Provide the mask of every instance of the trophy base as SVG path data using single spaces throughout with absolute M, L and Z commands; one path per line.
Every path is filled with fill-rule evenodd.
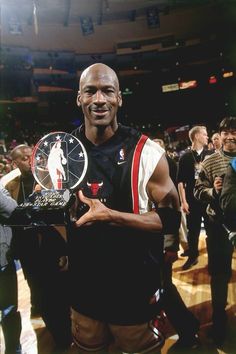
M 68 190 L 41 190 L 43 191 L 36 192 L 30 195 L 26 202 L 19 205 L 14 211 L 9 219 L 8 225 L 13 226 L 21 227 L 22 226 L 39 226 L 62 225 L 67 225 L 70 221 L 70 216 L 69 209 L 74 202 L 75 198 L 73 194 Z

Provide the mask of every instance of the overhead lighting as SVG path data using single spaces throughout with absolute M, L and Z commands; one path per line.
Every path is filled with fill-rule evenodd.
M 217 83 L 217 79 L 216 76 L 212 75 L 213 76 L 210 76 L 209 80 L 209 84 L 213 84 Z
M 128 88 L 125 88 L 125 89 L 122 93 L 122 95 L 130 95 L 134 93 Z
M 228 71 L 230 72 L 224 72 L 223 74 L 223 78 L 233 77 L 232 76 L 234 75 L 233 71 Z
M 163 93 L 168 92 L 175 91 L 179 90 L 179 84 L 177 83 L 172 83 L 174 84 L 170 84 L 162 85 L 162 91 Z
M 191 80 L 189 81 L 185 81 L 179 82 L 179 87 L 181 90 L 184 89 L 194 88 L 197 87 L 197 81 L 195 80 Z

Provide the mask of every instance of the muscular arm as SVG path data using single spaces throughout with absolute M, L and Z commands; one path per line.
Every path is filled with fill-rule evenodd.
M 90 210 L 75 222 L 77 226 L 96 221 L 108 222 L 118 226 L 127 226 L 133 228 L 155 232 L 162 230 L 162 223 L 157 211 L 152 211 L 141 214 L 137 214 L 122 212 L 108 208 L 98 200 L 85 197 L 81 190 L 79 193 L 79 197 L 81 201 L 89 206 Z M 147 192 L 151 201 L 159 207 L 169 207 L 178 210 L 179 208 L 179 201 L 177 192 L 175 187 L 169 176 L 169 172 L 167 163 L 165 157 L 162 157 L 156 167 L 156 168 L 147 185 Z

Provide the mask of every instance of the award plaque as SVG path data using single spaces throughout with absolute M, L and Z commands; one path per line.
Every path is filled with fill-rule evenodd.
M 79 140 L 70 134 L 63 132 L 53 132 L 43 137 L 35 146 L 32 157 L 32 172 L 36 181 L 43 189 L 58 190 L 68 189 L 72 190 L 77 187 L 84 177 L 87 169 L 88 160 L 85 148 Z
M 32 226 L 65 225 L 70 221 L 69 208 L 73 205 L 75 198 L 72 191 L 78 186 L 86 174 L 88 162 L 86 150 L 80 141 L 75 137 L 70 134 L 63 132 L 52 132 L 43 137 L 36 145 L 33 151 L 31 164 L 32 172 L 37 184 L 41 186 L 32 194 L 28 197 L 26 201 L 18 206 L 14 212 L 11 219 L 11 224 L 25 226 L 27 225 Z

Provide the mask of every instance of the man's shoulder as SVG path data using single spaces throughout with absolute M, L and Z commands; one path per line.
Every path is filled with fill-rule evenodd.
M 7 186 L 13 182 L 13 184 L 19 182 L 21 173 L 20 172 L 21 171 L 18 168 L 11 171 L 5 175 L 1 178 L 1 183 L 3 186 Z
M 181 155 L 179 159 L 180 160 L 182 161 L 187 160 L 191 158 L 192 158 L 192 150 L 189 148 L 187 148 Z
M 69 133 L 72 135 L 76 137 L 80 136 L 83 125 L 82 125 L 78 127 L 71 132 Z
M 9 190 L 10 189 L 14 188 L 16 186 L 20 183 L 20 176 L 16 176 L 16 177 L 12 179 L 5 184 L 5 188 Z
M 213 153 L 206 155 L 203 162 L 204 165 L 208 165 L 214 162 L 219 160 L 220 158 L 221 160 L 221 156 L 220 152 L 213 152 Z
M 119 122 L 118 127 L 118 133 L 123 135 L 124 136 L 130 137 L 134 137 L 138 138 L 142 136 L 143 135 L 140 131 L 135 128 L 121 124 Z
M 124 136 L 125 137 L 139 137 L 143 134 L 140 131 L 133 127 L 127 126 L 120 123 L 119 122 L 117 133 Z M 79 138 L 83 137 L 85 129 L 84 124 L 82 124 L 82 125 L 73 130 L 70 134 L 78 138 Z
M 205 157 L 210 156 L 214 154 L 216 152 L 207 148 L 204 148 L 202 152 L 202 154 L 203 158 L 207 158 Z

